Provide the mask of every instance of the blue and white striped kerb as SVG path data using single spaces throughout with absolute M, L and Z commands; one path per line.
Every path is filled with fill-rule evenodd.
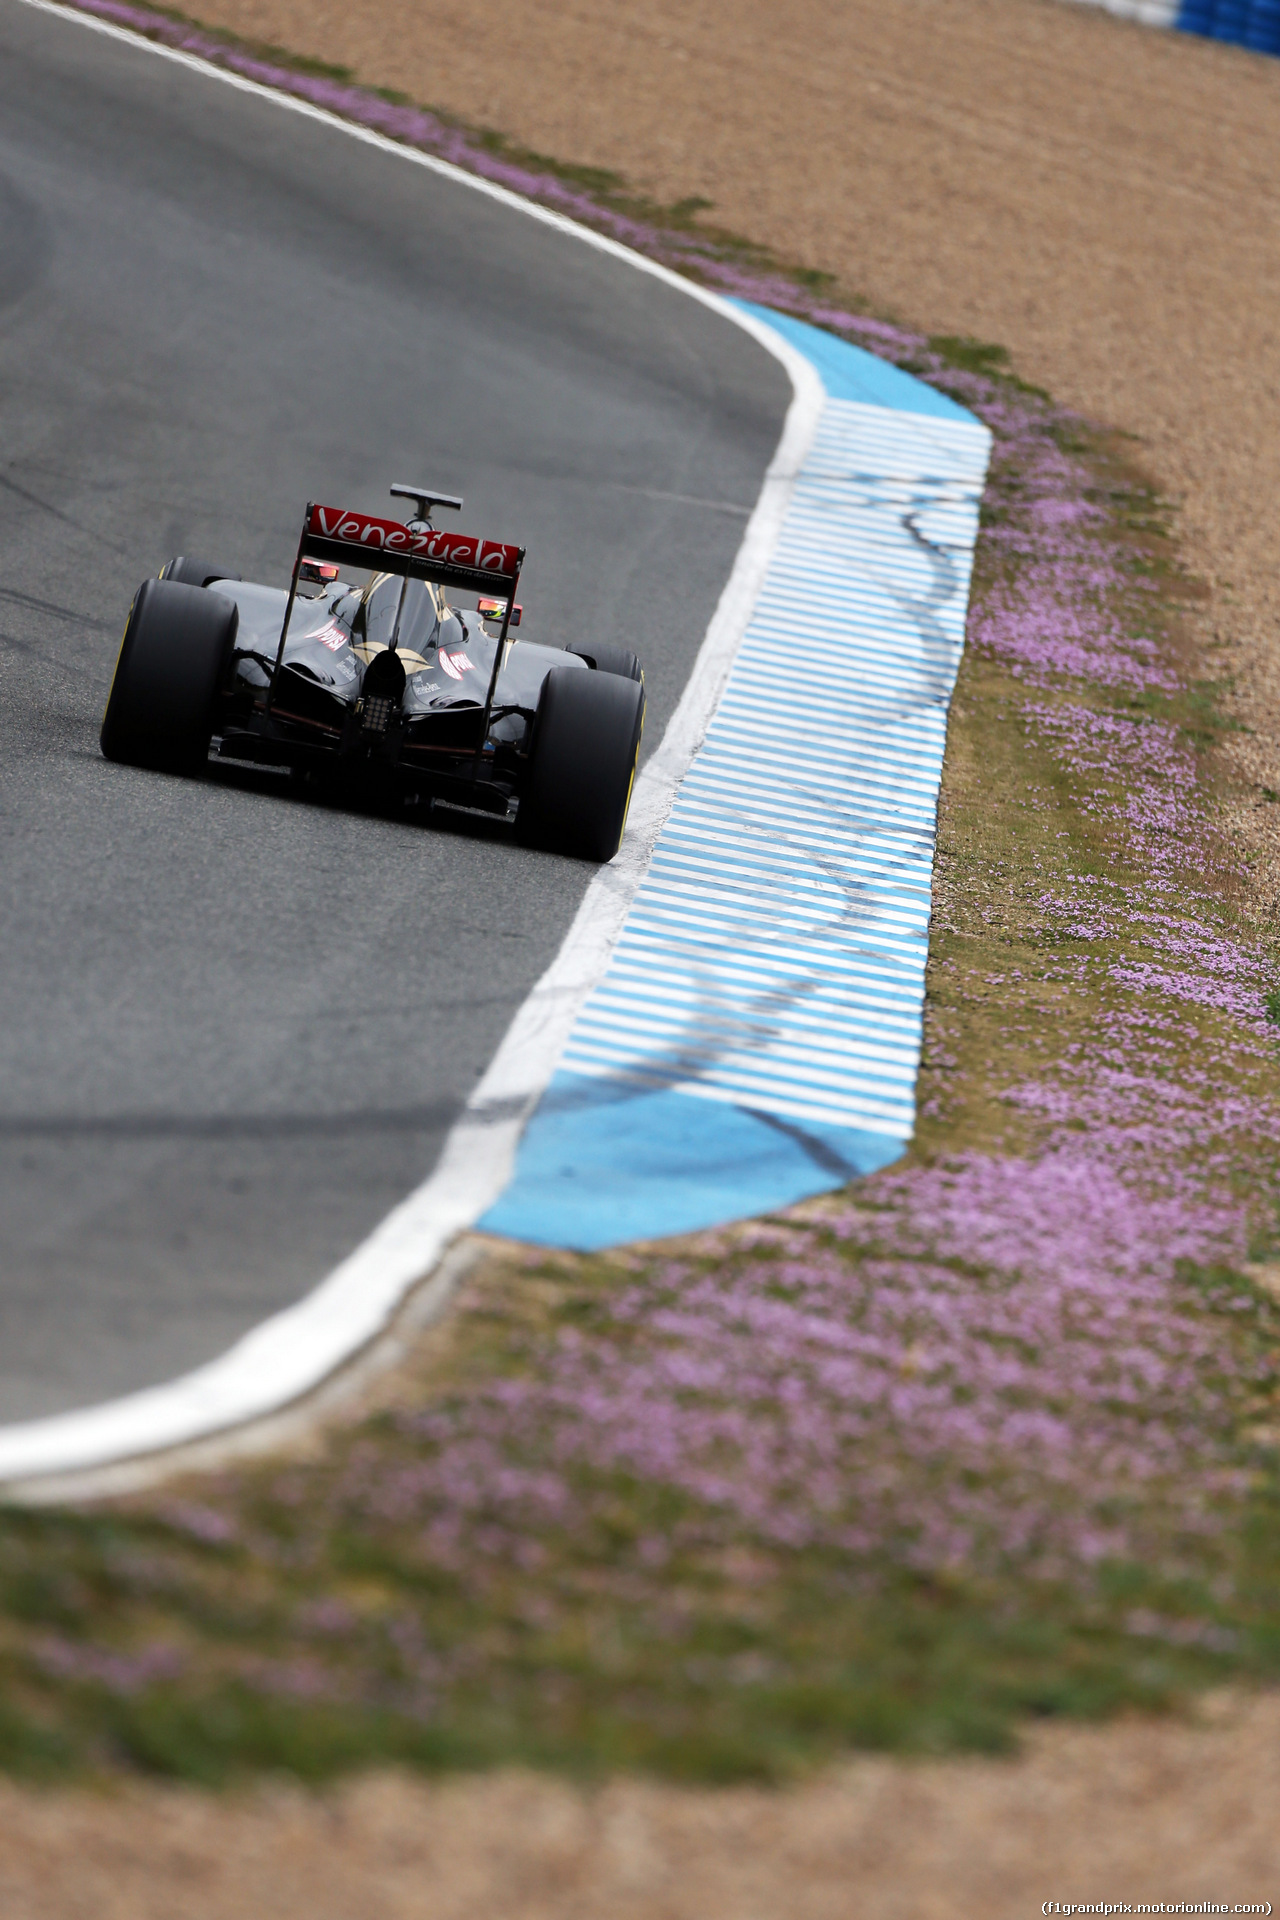
M 831 335 L 754 308 L 817 366 L 828 397 L 762 590 L 714 718 L 678 792 L 605 974 L 582 1008 L 557 1069 L 522 1140 L 512 1183 L 478 1225 L 526 1241 L 585 1249 L 694 1229 L 777 1207 L 881 1167 L 899 1155 L 913 1130 L 937 801 L 950 696 L 962 651 L 972 556 L 991 436 L 976 419 L 942 395 Z

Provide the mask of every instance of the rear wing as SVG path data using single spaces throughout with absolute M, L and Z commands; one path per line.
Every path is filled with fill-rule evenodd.
M 270 716 L 303 561 L 307 559 L 384 572 L 475 592 L 505 603 L 500 634 L 488 684 L 482 732 L 472 777 L 478 773 L 498 677 L 514 612 L 514 598 L 526 550 L 510 544 L 433 529 L 423 519 L 411 526 L 355 511 L 308 503 L 294 566 L 275 662 L 267 692 L 266 713 Z M 402 586 L 390 648 L 396 649 L 405 590 Z
M 413 577 L 509 600 L 513 597 L 526 551 L 511 544 L 422 527 L 412 527 L 358 512 L 310 504 L 304 526 L 299 556 Z

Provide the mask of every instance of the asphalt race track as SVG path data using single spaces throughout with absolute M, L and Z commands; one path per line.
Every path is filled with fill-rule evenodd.
M 316 1283 L 433 1165 L 444 1135 L 528 989 L 555 952 L 591 874 L 585 865 L 522 852 L 492 832 L 439 831 L 308 805 L 272 775 L 184 782 L 106 764 L 96 738 L 124 614 L 139 579 L 182 550 L 268 581 L 285 576 L 308 496 L 388 510 L 387 483 L 423 480 L 467 495 L 463 526 L 528 544 L 524 636 L 566 643 L 593 633 L 636 647 L 648 669 L 650 746 L 661 735 L 729 570 L 790 398 L 785 373 L 751 338 L 660 282 L 419 167 L 78 25 L 0 0 L 0 784 L 3 938 L 0 978 L 0 1421 L 90 1404 L 189 1369 Z

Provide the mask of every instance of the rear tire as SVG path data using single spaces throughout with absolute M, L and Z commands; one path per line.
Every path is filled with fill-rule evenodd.
M 202 588 L 209 586 L 211 582 L 224 579 L 239 581 L 243 576 L 219 568 L 197 557 L 177 556 L 169 561 L 160 573 L 160 579 Z
M 589 643 L 588 645 L 567 647 L 566 651 L 584 659 L 597 671 L 612 674 L 638 682 L 643 682 L 643 672 L 638 657 L 629 649 L 612 645 Z
M 615 673 L 552 669 L 543 682 L 533 730 L 529 771 L 517 817 L 517 837 L 526 845 L 601 862 L 611 860 L 620 845 L 632 790 L 645 712 L 645 693 L 641 682 Z
M 100 735 L 101 750 L 110 760 L 190 775 L 203 769 L 213 728 L 215 701 L 224 681 L 238 625 L 238 608 L 225 596 L 168 580 L 148 579 L 137 592 L 126 627 Z

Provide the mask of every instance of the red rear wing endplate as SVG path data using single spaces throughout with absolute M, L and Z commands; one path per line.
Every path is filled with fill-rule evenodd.
M 449 531 L 420 530 L 360 512 L 311 504 L 308 511 L 299 552 L 306 557 L 428 580 L 439 584 L 511 599 L 525 558 L 524 548 Z

